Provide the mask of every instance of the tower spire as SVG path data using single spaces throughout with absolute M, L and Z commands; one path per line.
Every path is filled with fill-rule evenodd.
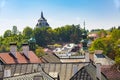
M 39 18 L 37 25 L 36 23 L 36 27 L 49 27 L 49 24 L 48 24 L 46 19 L 45 19 L 43 15 L 43 11 L 41 11 L 41 15 L 40 20 Z
M 41 11 L 41 18 L 43 18 L 43 11 Z

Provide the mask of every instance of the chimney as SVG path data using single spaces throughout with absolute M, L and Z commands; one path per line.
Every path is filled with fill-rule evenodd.
M 89 58 L 89 52 L 87 50 L 85 53 L 85 62 L 89 62 L 90 61 Z
M 100 80 L 101 80 L 101 64 L 100 63 L 96 63 L 96 77 Z
M 11 54 L 16 58 L 17 47 L 17 43 L 13 42 L 11 43 L 10 44 L 10 54 Z
M 23 47 L 22 45 L 23 53 L 25 56 L 26 57 L 29 59 L 29 47 L 28 43 L 24 43 L 23 45 L 22 43 Z

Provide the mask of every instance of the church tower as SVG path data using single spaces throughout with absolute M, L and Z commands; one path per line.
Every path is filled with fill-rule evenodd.
M 41 18 L 39 19 L 37 25 L 36 23 L 36 27 L 40 28 L 45 27 L 49 27 L 49 24 L 48 24 L 46 19 L 44 18 L 43 13 L 42 11 L 41 14 Z

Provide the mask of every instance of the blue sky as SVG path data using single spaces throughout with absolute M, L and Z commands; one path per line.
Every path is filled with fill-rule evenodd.
M 15 25 L 17 26 L 20 31 L 21 31 L 27 26 L 34 28 L 37 22 L 37 21 L 40 17 L 41 11 L 43 11 L 45 17 L 52 28 L 54 28 L 62 26 L 68 24 L 80 24 L 82 28 L 83 26 L 84 19 L 86 23 L 86 28 L 90 30 L 92 29 L 101 28 L 108 29 L 114 26 L 119 26 L 120 24 L 120 0 L 0 0 L 0 35 L 2 35 L 5 30 L 12 29 L 12 26 Z

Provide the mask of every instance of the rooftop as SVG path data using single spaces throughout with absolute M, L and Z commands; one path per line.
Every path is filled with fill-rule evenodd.
M 12 55 L 8 52 L 9 53 L 0 53 L 0 60 L 5 64 L 10 64 L 23 63 L 40 63 L 41 62 L 39 58 L 36 56 L 34 52 L 30 51 L 28 52 L 29 56 L 29 59 L 27 59 L 25 55 L 23 53 L 17 52 L 16 53 L 16 58 L 12 57 L 14 56 Z
M 46 62 L 50 63 L 55 62 L 61 62 L 59 58 L 55 55 L 53 53 L 49 53 L 47 54 L 43 56 L 42 55 L 42 59 Z
M 120 72 L 118 71 L 116 70 L 118 69 L 116 69 L 111 66 L 102 66 L 102 72 L 106 75 L 109 80 L 119 80 L 120 78 Z

